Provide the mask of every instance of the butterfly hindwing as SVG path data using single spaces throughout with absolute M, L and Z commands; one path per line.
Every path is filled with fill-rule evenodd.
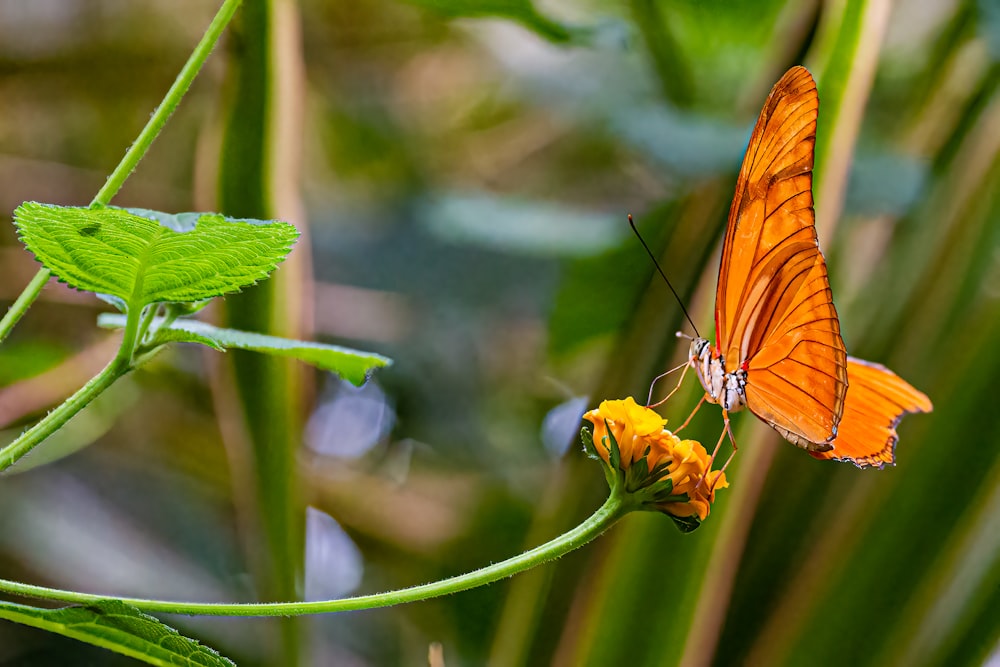
M 810 452 L 815 458 L 848 461 L 860 467 L 880 467 L 894 463 L 894 450 L 897 439 L 895 427 L 906 413 L 930 412 L 933 407 L 928 397 L 887 368 L 879 364 L 848 357 L 848 376 L 850 385 L 833 450 L 822 452 Z

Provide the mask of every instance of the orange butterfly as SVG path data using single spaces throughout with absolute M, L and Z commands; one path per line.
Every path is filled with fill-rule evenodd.
M 773 87 L 761 112 L 745 154 L 728 219 L 716 295 L 716 347 L 703 337 L 692 340 L 689 359 L 706 391 L 704 399 L 722 406 L 728 432 L 728 413 L 745 407 L 791 442 L 818 458 L 850 461 L 861 468 L 893 463 L 897 424 L 905 413 L 931 411 L 931 400 L 885 367 L 847 356 L 831 294 L 825 261 L 818 247 L 811 190 L 818 98 L 815 82 L 805 67 L 793 67 Z

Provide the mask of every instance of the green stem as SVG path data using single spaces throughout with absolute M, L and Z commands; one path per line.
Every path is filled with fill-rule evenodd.
M 122 367 L 117 357 L 79 390 L 45 417 L 7 446 L 0 449 L 0 472 L 6 470 L 60 428 L 123 374 Z
M 48 269 L 42 268 L 36 274 L 29 284 L 10 307 L 0 323 L 0 343 L 4 340 L 41 292 L 51 275 Z
M 107 205 L 118 192 L 127 178 L 150 147 L 180 102 L 203 65 L 240 4 L 242 0 L 225 0 L 222 6 L 172 85 L 144 128 L 93 200 L 90 206 L 95 207 Z
M 145 313 L 139 326 L 137 337 L 137 342 L 140 344 L 145 341 L 150 326 L 155 318 L 157 313 L 159 310 L 159 304 L 150 304 L 145 308 Z
M 54 589 L 0 579 L 0 592 L 76 604 L 88 604 L 101 601 L 120 600 L 147 612 L 173 613 L 189 615 L 233 616 L 293 616 L 377 608 L 424 600 L 481 586 L 508 577 L 566 554 L 599 536 L 626 513 L 637 508 L 635 500 L 614 489 L 604 504 L 583 523 L 545 544 L 502 562 L 465 574 L 435 582 L 395 591 L 336 600 L 301 602 L 244 604 L 214 603 L 187 603 L 135 598 L 121 598 Z
M 243 0 L 225 0 L 215 17 L 172 85 L 144 128 L 92 201 L 90 206 L 103 206 L 108 204 L 121 188 L 125 181 L 148 150 L 187 91 L 239 6 Z M 0 343 L 4 340 L 38 296 L 51 274 L 47 268 L 41 268 L 0 322 Z
M 115 359 L 121 366 L 124 373 L 131 369 L 131 365 L 134 354 L 139 342 L 139 333 L 144 319 L 144 308 L 131 302 L 127 307 L 127 313 L 125 326 L 123 330 L 123 338 Z M 141 279 L 137 282 L 141 283 Z
M 114 359 L 73 395 L 7 446 L 0 449 L 0 472 L 6 470 L 64 425 L 74 416 L 114 383 L 117 379 L 132 369 L 132 357 L 135 351 L 142 314 L 142 309 L 133 308 L 127 317 L 122 344 Z

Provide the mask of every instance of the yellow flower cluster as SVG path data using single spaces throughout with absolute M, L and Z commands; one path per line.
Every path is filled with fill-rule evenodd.
M 653 410 L 637 404 L 631 396 L 621 400 L 604 400 L 597 409 L 586 413 L 583 418 L 593 424 L 593 446 L 606 464 L 622 471 L 627 491 L 640 494 L 647 498 L 644 502 L 674 517 L 704 520 L 708 515 L 717 489 L 729 487 L 723 472 L 711 470 L 712 459 L 701 444 L 693 440 L 682 440 L 665 428 L 666 420 Z

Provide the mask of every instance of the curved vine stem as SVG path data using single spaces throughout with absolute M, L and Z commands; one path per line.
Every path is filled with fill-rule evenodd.
M 77 604 L 86 604 L 105 601 L 119 600 L 146 612 L 172 613 L 190 615 L 233 616 L 295 616 L 378 608 L 428 599 L 470 589 L 500 580 L 559 557 L 596 538 L 628 512 L 638 508 L 638 502 L 620 490 L 617 485 L 603 505 L 591 516 L 573 529 L 542 545 L 504 561 L 461 575 L 439 581 L 390 592 L 327 601 L 247 604 L 174 602 L 161 600 L 104 596 L 55 589 L 0 579 L 0 592 L 41 599 Z

